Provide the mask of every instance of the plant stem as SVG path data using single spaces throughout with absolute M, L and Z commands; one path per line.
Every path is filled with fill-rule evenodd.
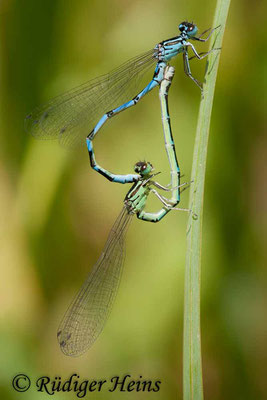
M 207 152 L 210 122 L 217 72 L 219 63 L 219 59 L 221 51 L 214 51 L 208 56 L 206 74 L 206 80 L 203 90 L 204 98 L 201 100 L 197 127 L 192 170 L 192 182 L 190 193 L 189 207 L 193 212 L 189 219 L 187 234 L 187 246 L 185 280 L 184 319 L 183 367 L 183 400 L 203 400 L 202 366 L 201 357 L 200 314 L 201 250 L 202 223 L 203 211 L 204 186 Z M 214 28 L 220 24 L 220 28 L 213 33 L 215 39 L 210 47 L 221 48 L 223 37 L 230 1 L 231 0 L 218 0 L 213 24 Z M 197 219 L 192 218 L 193 213 L 197 214 Z

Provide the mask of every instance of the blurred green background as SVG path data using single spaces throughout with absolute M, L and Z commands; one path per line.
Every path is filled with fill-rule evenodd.
M 0 103 L 0 195 L 1 265 L 0 302 L 1 306 L 0 339 L 1 372 L 0 376 L 1 396 L 7 400 L 21 398 L 36 399 L 42 396 L 33 387 L 26 393 L 19 395 L 11 388 L 11 380 L 16 373 L 26 373 L 33 380 L 42 375 L 67 377 L 75 372 L 85 379 L 107 379 L 115 375 L 131 374 L 132 378 L 158 379 L 162 381 L 160 392 L 93 393 L 86 396 L 96 399 L 182 399 L 182 355 L 183 295 L 187 216 L 177 212 L 170 213 L 161 223 L 154 225 L 134 219 L 127 236 L 127 253 L 121 284 L 113 310 L 104 330 L 92 348 L 81 358 L 68 358 L 61 353 L 56 340 L 57 327 L 72 297 L 81 285 L 102 250 L 109 231 L 122 206 L 123 199 L 128 187 L 112 184 L 90 169 L 86 147 L 76 151 L 63 150 L 56 142 L 36 141 L 24 132 L 23 119 L 33 108 L 54 96 L 110 70 L 129 58 L 145 51 L 164 39 L 177 35 L 178 25 L 184 18 L 197 22 L 200 32 L 211 26 L 216 2 L 176 0 L 141 1 L 117 0 L 88 1 L 38 0 L 2 0 L 0 4 Z M 266 25 L 262 2 L 238 0 L 232 2 L 222 50 L 213 111 L 207 169 L 203 233 L 202 270 L 202 342 L 205 399 L 262 399 L 267 390 L 266 256 L 264 242 L 266 235 L 266 188 L 264 174 L 267 147 L 264 135 L 263 79 L 266 54 L 264 50 Z M 161 174 L 158 181 L 166 184 L 169 180 L 169 169 L 164 149 L 158 93 L 156 89 L 137 106 L 109 122 L 94 142 L 99 163 L 114 172 L 130 173 L 135 162 L 141 159 L 149 160 Z M 177 72 L 170 93 L 170 109 L 176 147 L 184 179 L 189 181 L 200 93 L 196 86 L 183 73 L 182 60 L 179 56 L 172 62 Z M 200 80 L 204 73 L 205 62 L 192 61 L 192 71 Z M 54 399 L 75 399 L 75 393 L 54 394 Z M 188 195 L 185 191 L 180 206 L 187 207 Z M 150 200 L 149 208 L 154 211 L 161 205 Z M 196 48 L 203 52 L 207 46 L 200 44 Z

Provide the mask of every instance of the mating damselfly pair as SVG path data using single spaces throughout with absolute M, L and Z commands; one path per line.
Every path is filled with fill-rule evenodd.
M 179 26 L 180 34 L 156 45 L 152 50 L 132 59 L 110 73 L 94 80 L 53 99 L 44 106 L 37 109 L 27 116 L 25 120 L 26 130 L 36 137 L 43 139 L 58 139 L 64 145 L 75 145 L 84 142 L 86 138 L 91 167 L 112 182 L 125 183 L 133 183 L 132 187 L 125 197 L 123 209 L 112 229 L 100 258 L 94 266 L 87 279 L 68 309 L 58 330 L 58 340 L 61 348 L 64 353 L 71 356 L 76 356 L 81 354 L 89 348 L 101 332 L 111 309 L 119 284 L 124 256 L 124 238 L 131 218 L 135 213 L 139 219 L 151 222 L 158 222 L 171 210 L 175 209 L 180 200 L 180 171 L 171 130 L 170 119 L 168 109 L 168 92 L 174 73 L 174 69 L 168 65 L 169 61 L 179 53 L 183 54 L 184 68 L 185 72 L 202 91 L 202 85 L 192 75 L 189 62 L 188 48 L 192 48 L 194 56 L 201 60 L 211 52 L 198 53 L 190 40 L 202 42 L 206 42 L 216 28 L 207 30 L 197 37 L 197 27 L 193 23 L 183 22 Z M 148 162 L 139 162 L 135 164 L 135 174 L 120 175 L 114 174 L 100 166 L 96 161 L 92 141 L 97 133 L 107 120 L 122 111 L 136 104 L 157 85 L 159 90 L 165 142 L 171 173 L 171 183 L 167 188 L 155 181 L 152 164 Z M 149 213 L 144 210 L 147 198 L 150 193 L 156 194 L 163 206 L 157 213 Z M 138 91 L 138 83 L 143 74 L 156 62 L 156 65 L 152 79 L 143 90 Z M 163 196 L 157 190 L 162 190 L 173 193 L 170 200 Z M 208 33 L 207 37 L 203 38 L 204 33 Z

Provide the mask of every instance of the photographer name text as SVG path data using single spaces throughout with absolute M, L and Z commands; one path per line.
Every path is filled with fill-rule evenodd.
M 160 390 L 161 380 L 156 380 L 144 379 L 142 375 L 141 375 L 136 379 L 129 374 L 125 374 L 124 376 L 114 376 L 109 379 L 93 380 L 85 379 L 81 379 L 79 375 L 74 373 L 68 379 L 64 380 L 58 376 L 51 378 L 47 376 L 43 376 L 37 379 L 36 384 L 37 391 L 52 395 L 58 392 L 73 392 L 78 398 L 82 398 L 92 392 L 99 392 L 103 391 L 114 392 L 157 392 Z

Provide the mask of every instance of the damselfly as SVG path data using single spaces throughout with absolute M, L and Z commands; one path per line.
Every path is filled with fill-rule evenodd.
M 147 93 L 161 83 L 167 63 L 179 53 L 183 53 L 184 68 L 185 72 L 202 91 L 202 84 L 192 76 L 189 60 L 195 57 L 201 59 L 207 56 L 210 52 L 198 53 L 194 46 L 189 40 L 203 42 L 207 41 L 216 28 L 204 31 L 200 36 L 196 36 L 198 30 L 195 24 L 187 22 L 183 22 L 179 25 L 180 35 L 160 42 L 150 51 L 131 59 L 109 73 L 86 83 L 64 94 L 53 99 L 43 106 L 36 109 L 25 118 L 25 129 L 35 137 L 43 139 L 53 139 L 58 138 L 63 145 L 72 146 L 83 142 L 87 136 L 91 141 L 99 130 L 107 120 L 122 111 L 138 103 Z M 139 91 L 141 79 L 144 74 L 154 63 L 156 65 L 152 79 L 143 90 Z M 190 47 L 195 56 L 189 58 L 188 51 Z M 206 39 L 202 36 L 209 31 Z
M 125 251 L 124 242 L 127 230 L 134 214 L 141 220 L 152 222 L 158 222 L 171 210 L 191 211 L 186 209 L 181 209 L 174 207 L 180 202 L 180 187 L 186 184 L 180 185 L 180 171 L 175 151 L 168 111 L 168 92 L 174 72 L 173 67 L 167 67 L 160 88 L 160 97 L 165 144 L 171 171 L 171 188 L 165 187 L 154 180 L 153 166 L 148 162 L 143 161 L 135 164 L 135 174 L 125 176 L 126 182 L 135 182 L 125 197 L 123 209 L 112 228 L 102 254 L 94 266 L 87 279 L 74 299 L 66 313 L 61 323 L 57 333 L 59 344 L 64 354 L 71 356 L 78 356 L 87 350 L 94 342 L 102 330 L 111 310 L 116 295 L 120 280 Z M 149 213 L 144 210 L 148 196 L 151 192 L 156 195 L 164 205 L 157 213 Z M 172 192 L 171 199 L 167 199 L 159 193 L 157 189 Z M 109 179 L 118 177 L 109 172 L 101 169 L 103 175 Z M 92 147 L 90 153 L 91 163 L 96 164 Z M 120 175 L 118 181 L 122 182 L 124 178 Z

